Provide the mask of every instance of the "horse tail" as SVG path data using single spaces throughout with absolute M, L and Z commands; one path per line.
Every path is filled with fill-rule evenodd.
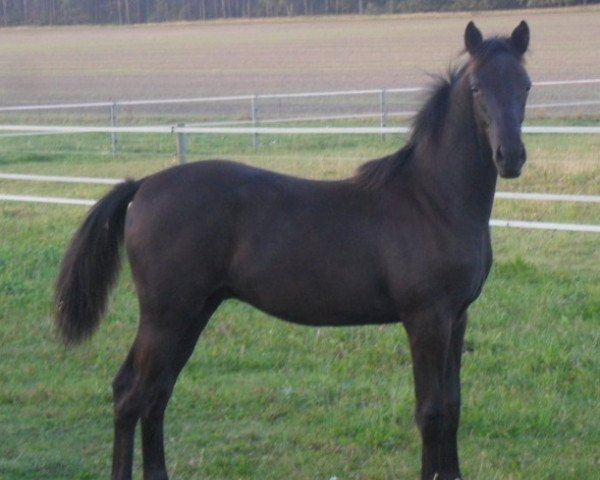
M 141 185 L 142 181 L 127 180 L 117 186 L 105 196 L 92 208 L 74 236 L 61 264 L 55 287 L 54 302 L 55 313 L 54 317 L 59 335 L 65 344 L 77 344 L 91 337 L 97 328 L 105 312 L 109 293 L 116 281 L 120 270 L 120 258 L 119 247 L 123 241 L 125 218 L 128 206 Z

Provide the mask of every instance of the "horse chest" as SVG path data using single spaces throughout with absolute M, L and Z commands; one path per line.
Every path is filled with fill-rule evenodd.
M 489 236 L 484 234 L 479 238 L 460 241 L 434 242 L 430 243 L 422 242 L 411 251 L 398 247 L 395 261 L 389 276 L 389 286 L 391 294 L 401 312 L 419 311 L 437 304 L 451 305 L 458 310 L 462 310 L 478 297 L 491 267 L 492 253 Z

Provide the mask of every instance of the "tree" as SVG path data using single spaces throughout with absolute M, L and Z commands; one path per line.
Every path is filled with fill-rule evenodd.
M 383 13 L 398 11 L 470 10 L 477 9 L 516 8 L 600 3 L 600 0 L 395 0 L 231 0 L 0 0 L 0 25 L 41 25 L 89 23 L 93 24 L 114 23 L 122 24 L 181 19 L 193 20 L 217 18 L 301 15 Z

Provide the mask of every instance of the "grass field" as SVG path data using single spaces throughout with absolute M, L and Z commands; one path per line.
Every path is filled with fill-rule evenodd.
M 397 479 L 417 477 L 419 444 L 412 418 L 413 400 L 410 362 L 405 336 L 400 326 L 317 330 L 286 325 L 238 303 L 229 303 L 216 314 L 180 380 L 167 416 L 168 459 L 174 478 L 248 479 L 314 478 Z M 497 262 L 485 292 L 472 311 L 464 373 L 464 407 L 461 440 L 465 478 L 532 478 L 565 479 L 594 478 L 599 468 L 598 394 L 600 301 L 600 246 L 597 235 L 494 229 Z M 55 341 L 49 316 L 52 281 L 66 242 L 85 213 L 85 208 L 1 203 L 0 292 L 0 338 L 3 360 L 0 364 L 0 479 L 106 478 L 109 467 L 111 432 L 110 382 L 132 341 L 136 326 L 136 301 L 127 271 L 123 276 L 108 317 L 94 341 L 76 350 L 65 350 Z M 333 147 L 314 141 L 289 139 L 293 147 L 269 143 L 256 154 L 247 138 L 220 144 L 227 157 L 238 151 L 245 162 L 307 176 L 335 178 L 349 174 L 360 160 L 388 152 L 396 141 L 329 139 Z M 501 183 L 500 189 L 598 193 L 600 166 L 597 161 L 598 138 L 589 136 L 574 142 L 570 137 L 531 137 L 527 139 L 531 159 L 522 180 Z M 1 156 L 4 170 L 99 176 L 137 175 L 169 166 L 174 160 L 166 152 L 149 158 L 50 154 L 26 158 L 11 153 Z M 599 209 L 584 205 L 515 202 L 498 200 L 494 216 L 598 224 Z M 2 192 L 42 194 L 97 198 L 105 187 L 0 182 Z
M 233 301 L 218 310 L 180 379 L 166 417 L 167 461 L 174 479 L 416 479 L 420 446 L 413 420 L 413 389 L 408 348 L 402 326 L 314 329 L 285 324 Z M 594 479 L 600 474 L 599 382 L 600 364 L 600 240 L 593 234 L 493 229 L 496 263 L 483 294 L 471 311 L 463 378 L 463 413 L 460 440 L 464 476 L 469 479 Z M 135 336 L 137 307 L 129 272 L 125 269 L 108 315 L 95 338 L 80 348 L 68 350 L 56 343 L 50 318 L 52 286 L 64 247 L 85 214 L 85 208 L 0 202 L 0 480 L 101 479 L 109 474 L 112 430 L 111 381 Z M 40 35 L 54 46 L 43 51 L 48 62 L 65 62 L 65 67 L 0 74 L 0 86 L 17 103 L 33 92 L 49 93 L 47 99 L 88 99 L 106 94 L 106 78 L 119 75 L 118 63 L 143 91 L 136 93 L 133 84 L 117 92 L 133 96 L 161 96 L 168 82 L 190 82 L 190 94 L 198 84 L 194 74 L 171 66 L 168 45 L 153 37 L 157 63 L 180 73 L 169 80 L 126 62 L 127 56 L 146 48 L 150 32 L 160 31 L 174 43 L 193 33 L 218 46 L 234 41 L 245 45 L 250 30 L 267 46 L 311 42 L 316 53 L 315 27 L 322 36 L 348 31 L 390 34 L 383 25 L 409 25 L 411 35 L 427 41 L 437 24 L 440 36 L 431 45 L 433 71 L 443 67 L 459 46 L 466 15 L 450 15 L 337 20 L 224 23 L 130 28 L 0 29 L 0 58 L 12 58 L 6 41 L 40 59 L 27 39 Z M 127 137 L 122 156 L 112 157 L 107 135 L 1 138 L 0 171 L 117 177 L 144 175 L 174 164 L 174 138 L 153 136 Z M 355 136 L 263 137 L 261 149 L 253 150 L 250 137 L 192 137 L 190 158 L 229 157 L 276 170 L 317 178 L 339 178 L 350 174 L 360 162 L 397 149 L 403 139 Z M 600 194 L 599 136 L 527 136 L 529 162 L 521 180 L 500 182 L 499 190 Z M 599 41 L 590 29 L 600 17 L 600 9 L 549 11 L 530 15 L 531 25 L 544 25 L 544 36 L 557 39 L 554 54 L 573 47 L 577 38 L 591 48 Z M 499 201 L 495 208 L 494 217 L 600 224 L 600 211 L 594 205 Z M 265 89 L 302 90 L 320 89 L 338 74 L 336 88 L 358 87 L 360 78 L 344 79 L 350 67 L 339 66 L 321 76 L 323 66 L 299 62 L 295 67 L 308 70 L 293 84 L 293 65 L 281 64 L 282 83 L 265 83 Z M 0 192 L 98 198 L 106 187 L 0 181 Z M 92 37 L 100 49 L 137 33 L 138 37 L 88 83 L 71 79 L 78 63 L 95 62 L 89 48 Z M 219 79 L 202 94 L 248 93 L 238 73 L 224 65 L 216 65 L 202 80 Z M 541 65 L 539 58 L 555 58 L 538 45 L 528 64 L 539 73 L 567 75 L 553 63 Z M 523 12 L 480 17 L 484 29 L 506 30 Z M 564 55 L 581 67 L 580 75 L 596 75 L 598 48 L 579 59 Z M 273 74 L 277 66 L 259 58 L 255 61 Z M 275 77 L 254 73 L 257 84 Z M 12 74 L 15 90 L 9 90 L 6 79 Z M 459 39 L 446 44 L 451 29 Z M 238 32 L 225 41 L 222 32 Z M 352 67 L 362 76 L 359 62 Z M 559 34 L 559 25 L 570 25 Z

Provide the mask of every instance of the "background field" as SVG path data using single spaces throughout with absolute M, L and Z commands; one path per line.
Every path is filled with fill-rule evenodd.
M 402 326 L 312 330 L 277 321 L 233 301 L 217 312 L 180 380 L 167 415 L 167 459 L 174 479 L 408 479 L 418 477 L 419 440 L 413 421 L 413 389 L 408 349 Z M 464 25 L 471 15 L 385 17 L 84 28 L 0 29 L 0 98 L 3 104 L 123 98 L 200 95 L 421 85 L 427 81 L 426 71 L 441 72 L 461 48 Z M 600 371 L 600 243 L 598 235 L 493 229 L 496 263 L 483 295 L 472 310 L 465 357 L 463 418 L 460 439 L 465 479 L 595 479 L 600 473 L 599 383 Z M 67 351 L 55 341 L 50 317 L 52 284 L 66 244 L 85 213 L 86 208 L 0 203 L 0 479 L 105 479 L 109 473 L 112 431 L 110 382 L 136 333 L 137 306 L 128 270 L 124 271 L 109 314 L 92 343 Z M 108 135 L 0 138 L 0 171 L 99 176 L 140 176 L 174 164 L 174 139 L 169 136 L 127 136 L 123 154 L 112 157 Z M 398 149 L 404 138 L 338 136 L 261 138 L 261 149 L 254 150 L 250 137 L 191 137 L 192 158 L 227 157 L 282 171 L 317 178 L 338 178 L 350 174 L 360 162 Z M 485 32 L 507 32 L 524 16 L 533 28 L 533 51 L 527 62 L 535 80 L 598 77 L 600 9 L 596 9 L 486 14 L 475 17 Z M 526 136 L 529 163 L 521 180 L 499 183 L 502 190 L 600 194 L 600 136 Z M 503 201 L 497 201 L 494 217 L 600 224 L 599 208 L 590 205 Z M 0 181 L 0 192 L 98 198 L 106 187 Z M 552 122 L 598 124 L 598 116 Z
M 532 48 L 527 62 L 533 80 L 555 80 L 597 77 L 600 60 L 600 38 L 596 30 L 600 19 L 600 7 L 582 9 L 368 17 L 342 17 L 144 25 L 123 27 L 23 28 L 0 29 L 0 100 L 4 104 L 170 97 L 178 97 L 418 86 L 426 85 L 429 73 L 441 73 L 463 48 L 462 37 L 466 23 L 473 18 L 486 34 L 508 33 L 523 18 L 528 19 L 532 32 Z

